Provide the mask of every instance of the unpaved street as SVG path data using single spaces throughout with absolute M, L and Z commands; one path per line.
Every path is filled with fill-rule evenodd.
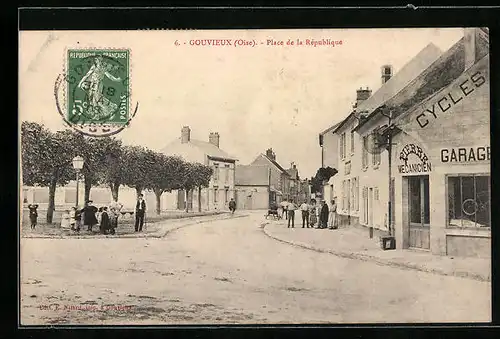
M 39 324 L 116 324 L 297 323 L 415 322 L 433 322 L 490 321 L 491 284 L 457 277 L 449 277 L 376 265 L 372 263 L 342 258 L 295 247 L 275 241 L 265 235 L 259 225 L 262 221 L 262 213 L 253 213 L 250 217 L 226 220 L 194 225 L 179 229 L 160 239 L 131 238 L 125 239 L 21 239 L 21 321 L 22 325 Z M 319 231 L 295 228 L 290 232 L 314 232 Z

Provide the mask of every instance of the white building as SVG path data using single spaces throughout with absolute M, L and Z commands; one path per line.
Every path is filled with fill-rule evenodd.
M 336 135 L 338 148 L 336 152 L 325 156 L 337 156 L 338 172 L 333 178 L 333 196 L 336 196 L 340 223 L 368 226 L 383 231 L 387 231 L 388 191 L 387 159 L 379 152 L 370 152 L 369 135 L 378 124 L 364 123 L 364 129 L 359 129 L 358 125 L 373 111 L 397 93 L 414 79 L 441 55 L 441 51 L 433 44 L 429 44 L 393 76 L 393 71 L 391 65 L 384 65 L 381 69 L 382 86 L 372 95 L 371 90 L 361 88 L 357 90 L 356 103 L 352 112 L 332 130 L 328 132 Z
M 220 138 L 218 133 L 210 133 L 207 141 L 196 140 L 191 138 L 191 131 L 188 126 L 184 126 L 181 131 L 181 137 L 175 140 L 162 149 L 161 152 L 167 155 L 181 156 L 185 161 L 200 163 L 212 167 L 214 171 L 208 188 L 203 188 L 199 197 L 197 188 L 189 193 L 186 202 L 185 192 L 180 190 L 169 193 L 164 193 L 162 197 L 162 208 L 166 210 L 175 209 L 185 209 L 187 203 L 189 210 L 199 211 L 228 209 L 228 203 L 231 198 L 235 198 L 235 166 L 237 159 L 231 156 L 219 148 Z

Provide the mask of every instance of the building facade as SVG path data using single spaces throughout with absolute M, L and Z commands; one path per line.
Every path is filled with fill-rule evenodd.
M 391 104 L 404 108 L 406 101 L 421 101 L 418 105 L 402 111 L 395 121 L 398 133 L 394 135 L 393 162 L 395 185 L 395 237 L 401 248 L 419 248 L 428 250 L 435 254 L 461 256 L 491 257 L 490 125 L 489 62 L 489 38 L 486 30 L 466 28 L 464 37 L 422 76 L 422 89 L 429 89 L 433 94 L 421 100 L 415 100 L 410 93 L 418 93 L 414 88 L 402 93 L 401 98 Z M 432 81 L 435 77 L 449 75 L 446 80 Z M 447 75 L 440 72 L 444 68 L 448 69 Z
M 266 166 L 270 171 L 270 177 L 271 197 L 270 201 L 273 202 L 280 203 L 284 199 L 290 199 L 290 175 L 276 160 L 276 155 L 272 148 L 267 149 L 265 154 L 258 155 L 255 159 L 250 165 L 255 165 Z
M 263 165 L 238 165 L 236 169 L 236 180 L 235 184 L 236 190 L 236 199 L 237 209 L 244 210 L 267 210 L 272 202 L 281 201 L 281 195 L 275 189 L 271 187 L 271 170 L 269 166 Z
M 344 213 L 343 202 L 348 185 L 344 183 L 351 173 L 351 191 L 348 196 L 354 197 L 358 188 L 352 186 L 352 177 L 359 176 L 359 195 L 354 204 L 359 203 L 359 225 L 376 228 L 383 234 L 389 233 L 395 236 L 397 249 L 419 249 L 442 255 L 487 257 L 491 256 L 490 159 L 489 37 L 487 30 L 466 28 L 464 37 L 409 81 L 401 81 L 404 86 L 388 99 L 377 101 L 361 116 L 354 130 L 354 150 L 360 144 L 360 157 L 357 162 L 347 157 L 348 151 L 343 135 L 349 128 L 350 117 L 346 118 L 343 128 L 338 128 L 340 161 L 339 172 L 335 178 L 335 193 L 340 192 L 339 213 Z M 368 107 L 370 99 L 358 107 Z M 350 210 L 351 222 L 356 213 Z M 345 166 L 350 160 L 351 168 L 347 170 Z M 351 166 L 357 163 L 357 173 Z
M 411 82 L 439 57 L 442 53 L 435 45 L 429 44 L 395 74 L 391 65 L 382 65 L 381 70 L 381 86 L 373 95 L 370 89 L 359 88 L 356 92 L 356 100 L 352 112 L 330 132 L 336 135 L 338 142 L 338 149 L 336 153 L 338 160 L 338 172 L 333 178 L 333 194 L 337 199 L 337 208 L 341 225 L 359 225 L 373 228 L 380 234 L 388 233 L 388 206 L 389 198 L 388 159 L 383 148 L 374 147 L 376 141 L 373 137 L 373 131 L 382 124 L 387 123 L 385 116 L 378 115 L 374 118 L 372 113 Z
M 339 158 L 338 154 L 339 146 L 339 138 L 337 134 L 332 132 L 339 126 L 340 122 L 331 126 L 319 134 L 319 144 L 321 148 L 321 167 L 325 168 L 330 167 L 338 170 Z M 334 176 L 329 181 L 323 183 L 323 189 L 321 193 L 321 198 L 323 198 L 327 201 L 331 201 L 334 197 Z
M 208 142 L 192 139 L 189 126 L 184 126 L 181 131 L 181 137 L 175 140 L 160 151 L 167 155 L 173 155 L 182 157 L 185 161 L 201 163 L 213 168 L 213 174 L 210 180 L 208 187 L 201 190 L 201 193 L 196 189 L 187 193 L 187 198 L 185 192 L 181 190 L 174 191 L 170 193 L 164 193 L 162 206 L 166 209 L 187 209 L 196 211 L 221 210 L 227 210 L 230 199 L 235 197 L 235 172 L 237 159 L 220 149 L 220 137 L 218 133 L 209 133 Z

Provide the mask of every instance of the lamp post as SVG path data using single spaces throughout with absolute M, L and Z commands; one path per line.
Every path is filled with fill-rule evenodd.
M 80 156 L 76 156 L 75 158 L 74 156 L 72 163 L 74 168 L 76 172 L 76 207 L 78 207 L 79 201 L 79 174 L 84 164 L 84 159 Z

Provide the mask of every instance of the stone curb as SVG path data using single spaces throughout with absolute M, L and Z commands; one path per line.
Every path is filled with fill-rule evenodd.
M 407 270 L 415 270 L 423 272 L 445 276 L 453 276 L 475 280 L 483 282 L 490 282 L 492 278 L 479 274 L 464 272 L 449 272 L 442 270 L 430 268 L 407 262 L 401 262 L 379 258 L 374 256 L 352 252 L 338 251 L 320 248 L 306 244 L 288 240 L 284 240 L 273 235 L 270 232 L 266 231 L 266 225 L 261 226 L 261 227 L 264 234 L 270 238 L 286 244 L 322 253 L 326 253 L 347 259 L 351 259 L 374 263 L 383 266 L 387 266 Z
M 206 222 L 210 222 L 220 220 L 224 220 L 232 218 L 244 217 L 249 215 L 226 216 L 222 218 L 215 218 L 220 216 L 224 216 L 225 213 L 212 215 L 187 217 L 172 219 L 168 219 L 166 220 L 174 221 L 179 224 L 170 229 L 160 229 L 154 232 L 150 233 L 114 235 L 103 235 L 99 234 L 93 235 L 74 235 L 70 236 L 60 235 L 55 236 L 47 235 L 22 236 L 19 238 L 30 239 L 112 239 L 135 238 L 161 238 L 171 231 L 187 226 L 193 225 Z M 197 221 L 191 221 L 196 218 L 199 218 Z M 199 219 L 204 217 L 205 219 Z

